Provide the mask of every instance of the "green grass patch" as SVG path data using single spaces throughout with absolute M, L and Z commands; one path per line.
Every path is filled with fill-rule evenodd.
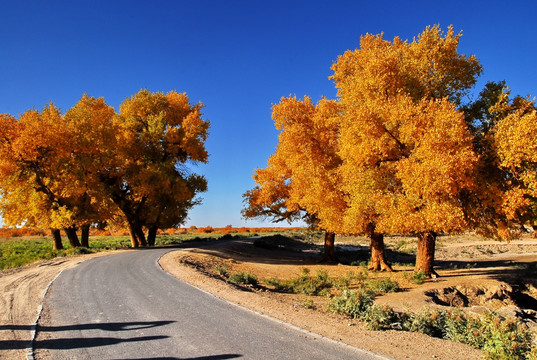
M 256 276 L 254 274 L 250 273 L 242 272 L 237 272 L 239 273 L 234 273 L 229 276 L 228 281 L 234 284 L 241 285 L 248 285 L 257 286 L 258 284 L 258 280 Z
M 69 248 L 69 243 L 65 237 L 63 242 L 64 250 L 53 250 L 51 237 L 35 236 L 18 237 L 0 238 L 0 269 L 5 269 L 23 266 L 41 260 L 46 260 L 61 257 L 113 250 L 124 249 L 130 248 L 131 244 L 129 236 L 111 236 L 90 236 L 89 243 L 89 248 Z M 155 246 L 161 246 L 179 244 L 189 241 L 206 241 L 210 239 L 226 238 L 230 238 L 230 235 L 192 234 L 166 235 L 157 235 Z
M 423 284 L 427 279 L 427 275 L 425 271 L 421 270 L 419 271 L 414 271 L 410 273 L 406 272 L 404 274 L 405 279 L 407 279 L 412 282 L 419 285 Z
M 274 288 L 274 290 L 289 293 L 310 295 L 317 296 L 328 296 L 333 292 L 344 291 L 351 287 L 355 287 L 366 290 L 374 294 L 382 294 L 399 290 L 399 284 L 389 278 L 383 278 L 371 279 L 366 271 L 358 273 L 351 271 L 343 276 L 337 277 L 331 277 L 326 270 L 318 270 L 315 275 L 311 275 L 309 268 L 302 268 L 300 273 L 297 277 L 287 280 L 281 280 L 277 278 L 271 278 L 264 281 L 266 285 Z

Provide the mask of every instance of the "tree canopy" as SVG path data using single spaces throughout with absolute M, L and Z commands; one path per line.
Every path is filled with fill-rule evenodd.
M 377 239 L 384 234 L 406 234 L 419 236 L 416 269 L 431 273 L 434 259 L 434 244 L 437 233 L 461 232 L 477 226 L 478 216 L 472 217 L 467 205 L 477 198 L 482 153 L 476 148 L 475 132 L 468 122 L 469 107 L 464 106 L 463 99 L 483 70 L 476 57 L 458 53 L 460 36 L 450 26 L 445 33 L 437 26 L 427 28 L 410 42 L 395 37 L 392 42 L 384 39 L 382 34 L 361 36 L 359 48 L 340 55 L 332 67 L 338 98 L 334 100 L 323 99 L 316 105 L 307 97 L 302 101 L 287 97 L 273 107 L 273 117 L 280 132 L 278 146 L 266 169 L 257 170 L 255 194 L 271 193 L 263 199 L 265 205 L 276 204 L 291 209 L 299 208 L 316 215 L 320 228 L 337 233 L 364 234 Z M 268 173 L 270 181 L 263 179 Z M 378 250 L 383 253 L 383 244 Z
M 197 194 L 206 190 L 206 180 L 201 176 L 190 172 L 187 163 L 207 162 L 208 156 L 204 144 L 208 134 L 209 123 L 201 118 L 202 103 L 191 105 L 187 96 L 173 91 L 166 94 L 142 90 L 123 102 L 118 113 L 101 98 L 97 99 L 84 95 L 77 104 L 63 115 L 52 103 L 40 111 L 30 110 L 17 119 L 9 115 L 2 115 L 0 125 L 2 136 L 0 140 L 0 187 L 2 194 L 0 201 L 0 210 L 7 224 L 66 230 L 73 246 L 78 246 L 75 229 L 100 222 L 124 221 L 130 229 L 132 246 L 145 246 L 147 242 L 143 229 L 148 228 L 151 244 L 158 228 L 176 226 L 184 222 L 189 209 L 200 202 Z

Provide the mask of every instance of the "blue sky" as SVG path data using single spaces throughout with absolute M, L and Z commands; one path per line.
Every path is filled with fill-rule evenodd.
M 166 92 L 172 90 L 187 93 L 193 102 L 205 103 L 204 118 L 211 122 L 210 135 L 206 145 L 211 156 L 207 165 L 193 167 L 193 171 L 206 175 L 210 190 L 203 195 L 203 204 L 192 211 L 187 226 L 260 226 L 268 223 L 241 220 L 242 194 L 253 186 L 252 173 L 255 168 L 265 167 L 267 158 L 275 151 L 278 135 L 271 119 L 271 105 L 288 95 L 335 98 L 336 89 L 329 78 L 331 65 L 345 50 L 358 48 L 360 35 L 383 32 L 388 40 L 396 36 L 410 40 L 428 25 L 438 24 L 444 29 L 451 24 L 464 33 L 459 48 L 461 53 L 477 55 L 484 67 L 476 92 L 489 80 L 506 80 L 514 94 L 537 96 L 537 27 L 535 21 L 537 3 L 533 1 L 455 1 L 445 2 L 423 1 L 232 1 L 165 1 L 161 0 L 133 1 L 54 1 L 0 0 L 0 113 L 19 114 L 30 108 L 40 109 L 50 100 L 65 111 L 75 104 L 83 93 L 96 97 L 104 97 L 108 104 L 117 108 L 121 102 L 141 89 Z

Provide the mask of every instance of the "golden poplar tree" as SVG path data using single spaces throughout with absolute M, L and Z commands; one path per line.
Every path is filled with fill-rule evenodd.
M 254 177 L 257 186 L 244 195 L 248 206 L 243 211 L 243 216 L 252 217 L 269 214 L 277 219 L 296 219 L 301 213 L 325 232 L 325 260 L 335 260 L 334 238 L 340 227 L 341 212 L 345 205 L 342 194 L 339 189 L 337 169 L 340 161 L 336 153 L 337 145 L 337 118 L 340 114 L 337 101 L 322 99 L 315 105 L 309 97 L 299 100 L 294 97 L 283 98 L 271 109 L 276 128 L 280 130 L 278 146 L 274 154 L 270 157 L 266 168 L 256 170 Z
M 445 34 L 437 26 L 427 28 L 410 43 L 397 37 L 390 41 L 385 40 L 382 35 L 364 35 L 360 41 L 360 48 L 343 54 L 333 66 L 335 81 L 343 111 L 339 129 L 342 187 L 348 195 L 344 224 L 345 231 L 351 233 L 372 231 L 379 234 L 409 234 L 418 236 L 418 250 L 415 269 L 433 273 L 435 234 L 461 231 L 469 227 L 458 199 L 464 191 L 471 191 L 475 186 L 473 175 L 476 158 L 463 113 L 456 108 L 466 90 L 474 84 L 481 67 L 474 56 L 467 57 L 456 52 L 461 34 L 455 34 L 451 26 Z
M 186 163 L 191 162 L 207 163 L 208 154 L 205 148 L 205 141 L 208 135 L 209 122 L 203 120 L 201 111 L 203 104 L 191 104 L 187 95 L 172 91 L 168 93 L 152 93 L 146 90 L 142 90 L 120 104 L 120 112 L 114 116 L 113 123 L 117 130 L 114 154 L 110 161 L 113 166 L 108 166 L 99 173 L 100 181 L 104 184 L 111 199 L 121 211 L 128 225 L 133 247 L 153 244 L 157 228 L 181 224 L 186 219 L 186 211 L 198 203 L 197 194 L 206 190 L 207 185 L 204 176 L 189 173 Z M 148 240 L 144 233 L 144 226 L 150 230 Z
M 190 173 L 186 162 L 206 162 L 208 157 L 204 144 L 208 134 L 209 123 L 201 118 L 202 104 L 190 104 L 187 96 L 173 91 L 167 94 L 150 92 L 144 90 L 122 103 L 119 115 L 101 99 L 97 99 L 83 95 L 79 102 L 64 115 L 52 104 L 40 111 L 30 110 L 17 119 L 8 115 L 0 115 L 0 211 L 7 224 L 51 229 L 57 249 L 62 246 L 58 228 L 65 231 L 72 246 L 81 246 L 76 229 L 82 229 L 82 245 L 87 247 L 90 224 L 115 221 L 120 213 L 130 229 L 132 247 L 154 244 L 157 228 L 176 226 L 184 222 L 189 209 L 200 202 L 196 194 L 206 190 L 206 179 L 202 176 Z M 148 229 L 148 242 L 143 230 Z
M 532 100 L 516 97 L 512 103 L 508 98 L 509 94 L 506 90 L 492 110 L 500 114 L 500 118 L 496 125 L 494 135 L 494 146 L 498 156 L 499 166 L 506 174 L 505 179 L 505 190 L 501 205 L 501 212 L 506 215 L 507 220 L 518 225 L 529 224 L 536 228 L 537 208 L 537 140 L 535 136 L 537 129 L 537 110 Z
M 66 184 L 70 184 L 73 179 L 68 173 L 65 161 L 74 153 L 69 131 L 62 126 L 61 113 L 53 104 L 49 104 L 42 111 L 32 110 L 25 112 L 18 120 L 8 115 L 2 116 L 0 147 L 0 187 L 2 194 L 0 198 L 0 210 L 6 223 L 13 226 L 22 225 L 29 227 L 50 228 L 53 235 L 55 248 L 63 248 L 57 229 L 64 229 L 72 246 L 81 246 L 74 230 L 78 220 L 76 196 L 66 190 Z

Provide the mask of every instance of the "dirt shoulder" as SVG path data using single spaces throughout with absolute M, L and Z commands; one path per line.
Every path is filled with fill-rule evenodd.
M 335 340 L 395 359 L 481 359 L 484 352 L 468 346 L 419 334 L 399 331 L 370 331 L 359 322 L 327 312 L 325 308 L 326 299 L 321 297 L 307 298 L 310 306 L 305 307 L 306 296 L 240 288 L 219 278 L 216 269 L 225 269 L 229 272 L 252 272 L 262 279 L 267 279 L 274 276 L 283 279 L 290 278 L 297 275 L 301 267 L 308 267 L 313 273 L 320 269 L 326 270 L 331 274 L 343 274 L 349 271 L 349 267 L 344 265 L 318 265 L 305 251 L 298 256 L 293 252 L 287 252 L 276 249 L 264 249 L 252 246 L 252 240 L 242 240 L 228 242 L 215 242 L 202 248 L 181 250 L 166 254 L 160 261 L 161 266 L 176 277 L 226 300 Z M 442 276 L 435 282 L 429 282 L 421 286 L 406 284 L 405 291 L 384 296 L 377 299 L 377 303 L 388 304 L 396 308 L 419 311 L 424 306 L 436 306 L 426 294 L 430 290 L 462 284 L 496 284 L 499 280 L 490 275 L 502 269 L 480 268 L 476 266 L 471 268 L 439 270 Z M 444 253 L 451 254 L 451 250 L 441 251 L 441 263 L 451 260 Z M 402 272 L 396 272 L 393 276 L 404 282 Z M 468 259 L 475 262 L 479 251 Z M 520 251 L 519 256 L 527 256 L 527 253 Z M 502 260 L 506 257 L 505 252 L 501 252 Z M 310 308 L 313 300 L 315 309 Z M 490 256 L 490 251 L 486 251 L 485 255 Z M 460 256 L 460 251 L 452 252 Z

